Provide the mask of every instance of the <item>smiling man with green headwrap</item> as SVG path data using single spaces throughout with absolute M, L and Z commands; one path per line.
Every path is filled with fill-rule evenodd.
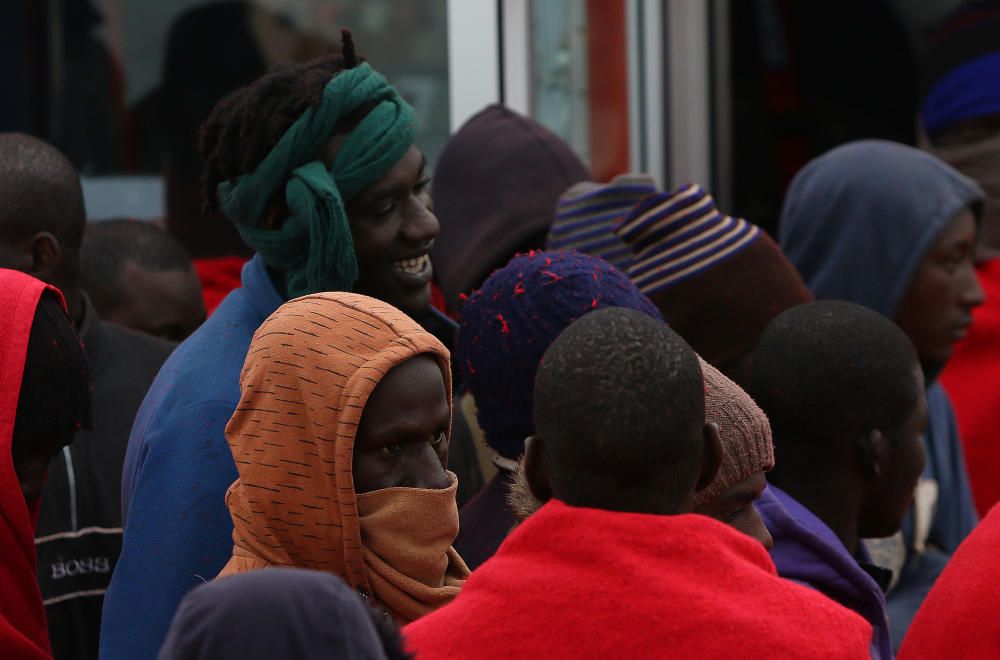
M 183 595 L 203 580 L 216 575 L 231 555 L 233 527 L 224 494 L 238 475 L 223 432 L 240 399 L 239 376 L 253 333 L 285 300 L 318 291 L 352 290 L 384 300 L 423 322 L 429 316 L 431 266 L 427 255 L 440 229 L 431 209 L 425 160 L 414 144 L 414 111 L 387 81 L 367 64 L 358 64 L 348 34 L 341 55 L 275 71 L 222 101 L 203 126 L 200 149 L 206 162 L 204 181 L 207 210 L 223 212 L 258 255 L 243 268 L 242 287 L 230 294 L 208 321 L 178 349 L 163 368 L 140 409 L 130 440 L 122 484 L 124 535 L 122 553 L 105 600 L 101 656 L 107 658 L 154 658 Z M 289 433 L 296 433 L 295 419 L 289 419 Z

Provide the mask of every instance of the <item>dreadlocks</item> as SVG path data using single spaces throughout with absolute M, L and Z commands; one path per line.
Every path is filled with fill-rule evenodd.
M 217 189 L 219 184 L 252 171 L 267 155 L 288 129 L 307 109 L 318 105 L 326 85 L 335 74 L 360 64 L 350 30 L 342 29 L 341 54 L 323 57 L 304 64 L 281 66 L 247 86 L 230 94 L 218 103 L 202 127 L 198 145 L 199 151 L 206 164 L 202 179 L 203 213 L 212 214 L 219 212 Z M 374 106 L 368 103 L 342 118 L 334 128 L 334 135 L 350 132 Z M 319 152 L 323 145 L 316 145 Z

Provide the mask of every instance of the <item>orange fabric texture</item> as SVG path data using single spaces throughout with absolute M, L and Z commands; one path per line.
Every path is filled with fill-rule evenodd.
M 234 522 L 234 551 L 219 577 L 274 565 L 303 567 L 336 573 L 354 588 L 363 589 L 400 621 L 411 621 L 454 598 L 469 570 L 450 547 L 458 528 L 454 474 L 452 487 L 439 491 L 409 488 L 391 488 L 356 496 L 352 474 L 355 434 L 368 398 L 390 369 L 420 354 L 430 354 L 440 365 L 451 407 L 451 382 L 448 350 L 413 320 L 386 303 L 356 294 L 338 292 L 307 295 L 284 304 L 255 332 L 241 376 L 241 400 L 225 431 L 240 476 L 225 497 Z

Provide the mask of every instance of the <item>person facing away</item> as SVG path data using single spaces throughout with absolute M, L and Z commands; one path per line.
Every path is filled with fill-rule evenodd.
M 533 495 L 547 503 L 510 534 L 496 554 L 472 574 L 455 601 L 404 628 L 408 648 L 423 660 L 462 657 L 732 657 L 735 648 L 748 657 L 867 658 L 872 628 L 861 617 L 811 590 L 779 578 L 761 543 L 707 516 L 689 515 L 697 492 L 715 479 L 719 463 L 718 428 L 705 421 L 704 382 L 696 355 L 680 337 L 661 322 L 635 310 L 612 308 L 588 313 L 568 327 L 547 350 L 536 377 L 534 403 L 536 434 L 525 443 L 525 470 Z M 504 611 L 503 625 L 497 624 L 495 612 Z
M 761 496 L 766 486 L 765 474 L 774 467 L 774 453 L 770 426 L 763 412 L 746 392 L 716 369 L 698 357 L 704 378 L 706 421 L 718 427 L 721 445 L 721 459 L 718 473 L 709 485 L 695 494 L 693 512 L 709 516 L 727 524 L 760 542 L 769 550 L 772 545 L 772 538 L 754 504 Z M 508 504 L 518 525 L 543 506 L 543 502 L 532 496 L 522 460 L 510 478 Z
M 493 454 L 498 471 L 481 492 L 461 508 L 461 528 L 455 547 L 472 570 L 494 553 L 516 521 L 507 502 L 508 483 L 524 447 L 524 439 L 534 432 L 532 405 L 535 374 L 544 352 L 561 331 L 578 318 L 597 309 L 614 306 L 635 309 L 663 322 L 657 308 L 620 272 L 604 260 L 572 252 L 535 252 L 519 255 L 487 278 L 482 287 L 471 295 L 462 308 L 455 358 L 468 390 L 475 401 L 477 421 Z
M 1000 365 L 995 338 L 1000 330 L 1000 157 L 1000 98 L 994 82 L 1000 80 L 1000 2 L 961 3 L 927 38 L 927 52 L 922 69 L 921 118 L 925 149 L 976 181 L 986 192 L 976 248 L 976 271 L 985 293 L 985 303 L 973 312 L 974 321 L 939 378 L 952 400 L 961 435 L 973 495 L 980 515 L 985 515 L 1000 498 L 1000 453 L 995 437 L 1000 407 Z
M 269 568 L 198 586 L 185 597 L 178 609 L 159 655 L 159 660 L 272 660 L 276 658 L 307 658 L 311 660 L 409 660 L 411 656 L 405 653 L 398 629 L 379 612 L 366 604 L 342 580 L 328 573 L 294 568 Z
M 469 571 L 452 546 L 459 525 L 455 475 L 447 470 L 452 415 L 449 353 L 439 341 L 396 308 L 368 297 L 349 293 L 321 293 L 300 297 L 281 306 L 256 332 L 241 376 L 242 397 L 225 431 L 239 475 L 224 497 L 234 524 L 232 554 L 218 578 L 271 566 L 292 566 L 328 571 L 341 577 L 366 600 L 405 624 L 452 600 Z
M 867 308 L 846 302 L 827 301 L 803 305 L 783 313 L 770 323 L 757 348 L 752 394 L 771 420 L 778 462 L 768 478 L 770 487 L 756 504 L 775 542 L 770 553 L 781 576 L 812 587 L 865 617 L 873 625 L 879 658 L 892 658 L 893 652 L 884 593 L 892 572 L 874 565 L 861 539 L 890 537 L 899 531 L 925 463 L 922 438 L 927 422 L 927 406 L 920 363 L 909 339 L 891 320 Z
M 768 322 L 784 310 L 813 299 L 802 279 L 772 239 L 755 224 L 720 213 L 710 195 L 700 185 L 691 183 L 669 193 L 655 192 L 644 197 L 612 228 L 617 237 L 631 249 L 632 261 L 626 272 L 641 291 L 657 305 L 668 324 L 690 343 L 699 355 L 744 389 L 749 388 L 754 348 Z
M 209 208 L 226 214 L 257 254 L 243 269 L 242 283 L 166 364 L 139 412 L 130 441 L 121 494 L 126 529 L 122 555 L 108 593 L 101 649 L 102 658 L 154 658 L 178 603 L 187 591 L 220 571 L 232 554 L 232 521 L 225 505 L 225 491 L 239 475 L 223 433 L 240 400 L 239 376 L 254 332 L 284 301 L 318 291 L 352 289 L 387 302 L 428 325 L 439 322 L 429 308 L 431 267 L 428 254 L 439 228 L 431 208 L 425 159 L 414 145 L 414 113 L 392 86 L 366 63 L 358 63 L 348 32 L 340 55 L 274 71 L 223 100 L 204 124 L 200 147 L 206 163 L 204 195 Z
M 910 338 L 923 368 L 928 408 L 928 425 L 925 439 L 927 462 L 912 514 L 904 522 L 902 536 L 870 546 L 877 564 L 894 569 L 896 582 L 887 596 L 894 643 L 900 643 L 910 620 L 947 559 L 977 522 L 956 422 L 948 396 L 935 380 L 972 321 L 971 311 L 984 301 L 972 263 L 984 193 L 975 183 L 935 157 L 910 147 L 880 140 L 864 140 L 837 147 L 807 164 L 794 178 L 785 197 L 779 229 L 780 244 L 818 299 L 840 299 L 864 305 L 894 320 Z
M 80 254 L 81 282 L 102 319 L 141 332 L 173 341 L 182 341 L 204 322 L 206 315 L 200 282 L 189 255 L 180 243 L 161 228 L 151 223 L 129 220 L 110 220 L 89 224 L 85 231 Z
M 55 658 L 93 658 L 97 653 L 103 599 L 121 547 L 121 522 L 120 483 L 129 432 L 142 399 L 174 344 L 102 321 L 80 280 L 80 249 L 86 223 L 82 191 L 77 171 L 61 152 L 39 139 L 19 133 L 1 133 L 0 138 L 0 267 L 22 271 L 58 288 L 65 297 L 69 313 L 84 344 L 93 380 L 93 428 L 79 432 L 74 443 L 58 452 L 49 468 L 37 526 L 38 573 Z
M 663 320 L 656 309 L 620 272 L 601 260 L 576 253 L 541 252 L 517 257 L 505 268 L 495 272 L 463 307 L 458 348 L 472 394 L 477 395 L 477 413 L 487 439 L 496 450 L 501 471 L 482 493 L 461 509 L 462 525 L 455 547 L 473 570 L 492 555 L 509 532 L 544 504 L 531 495 L 521 462 L 513 459 L 523 455 L 524 439 L 534 433 L 532 406 L 534 376 L 545 350 L 555 338 L 544 334 L 570 325 L 574 311 L 584 310 L 576 318 L 597 308 L 618 307 L 640 311 L 657 320 Z M 705 384 L 706 421 L 719 427 L 722 457 L 719 471 L 714 480 L 696 494 L 693 512 L 711 516 L 755 538 L 769 549 L 772 539 L 753 505 L 765 487 L 765 473 L 775 465 L 770 427 L 762 411 L 740 387 L 699 358 Z M 509 293 L 506 300 L 495 294 Z M 527 413 L 516 419 L 519 410 Z
M 77 430 L 89 427 L 91 412 L 91 382 L 86 355 L 67 313 L 65 302 L 57 289 L 19 271 L 0 269 L 0 313 L 5 320 L 0 330 L 0 546 L 4 547 L 0 562 L 0 657 L 32 659 L 52 657 L 42 598 L 36 576 L 36 551 L 34 537 L 47 470 L 53 457 L 72 442 Z

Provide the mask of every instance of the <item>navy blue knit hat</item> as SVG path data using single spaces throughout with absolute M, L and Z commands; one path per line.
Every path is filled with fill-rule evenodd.
M 928 35 L 926 43 L 927 49 L 921 72 L 921 114 L 925 132 L 931 137 L 961 121 L 1000 113 L 1000 2 L 968 2 L 964 2 Z
M 516 256 L 504 267 L 494 272 L 462 307 L 456 351 L 457 361 L 476 403 L 478 421 L 488 444 L 505 458 L 517 458 L 523 451 L 524 438 L 534 433 L 532 409 L 534 380 L 537 368 L 547 348 L 570 323 L 590 311 L 606 307 L 632 308 L 662 321 L 661 314 L 627 277 L 606 261 L 573 251 L 563 252 L 534 252 Z

